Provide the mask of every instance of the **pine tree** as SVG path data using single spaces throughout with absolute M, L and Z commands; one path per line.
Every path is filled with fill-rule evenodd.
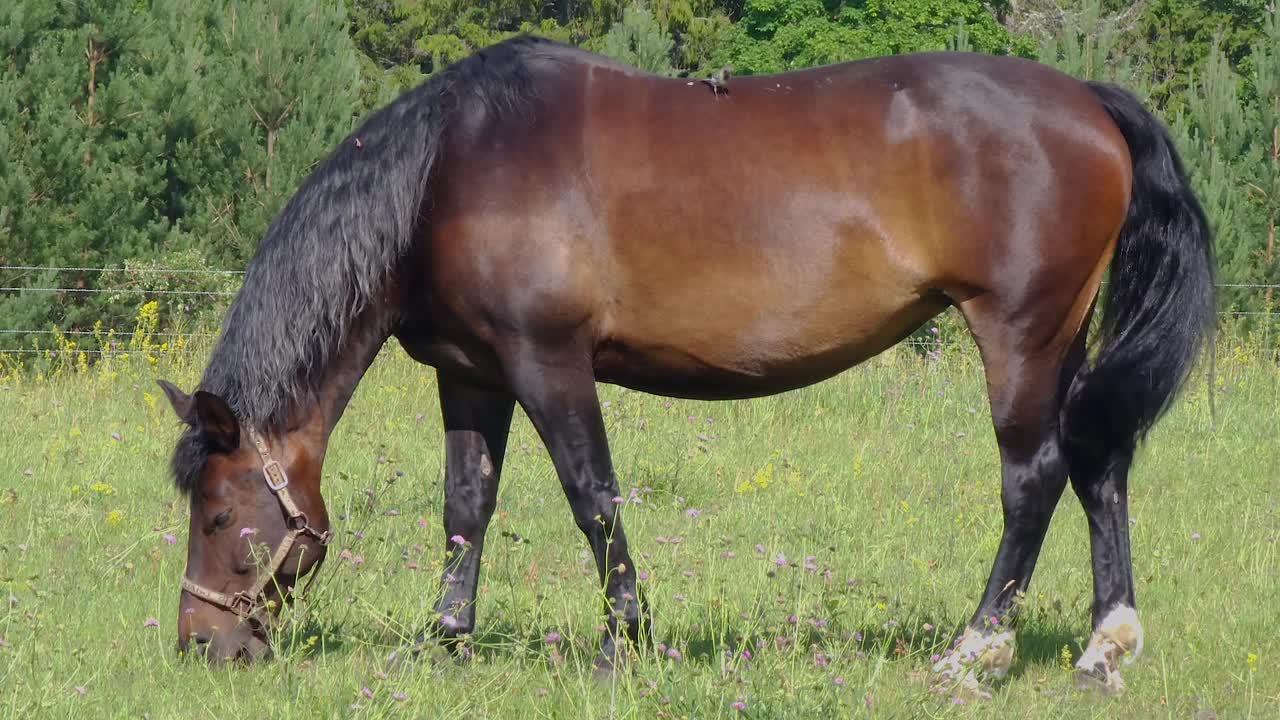
M 603 39 L 601 50 L 604 54 L 623 62 L 657 74 L 672 75 L 671 54 L 674 44 L 670 36 L 664 32 L 651 12 L 640 4 L 632 4 L 625 9 L 621 21 L 613 25 Z
M 338 3 L 321 0 L 240 4 L 216 0 L 157 0 L 143 13 L 132 0 L 86 0 L 74 3 L 23 3 L 0 6 L 0 222 L 0 264 L 102 267 L 163 262 L 166 258 L 193 267 L 243 267 L 271 217 L 308 169 L 353 126 L 360 90 L 356 54 L 344 29 L 345 13 Z M 126 326 L 143 298 L 130 292 L 0 293 L 0 325 L 9 328 L 88 327 L 101 318 L 109 325 Z M 12 287 L 63 287 L 79 290 L 135 290 L 136 278 L 76 271 L 51 274 L 0 273 L 0 285 Z

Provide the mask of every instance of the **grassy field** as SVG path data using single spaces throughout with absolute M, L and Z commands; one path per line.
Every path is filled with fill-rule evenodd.
M 427 658 L 387 675 L 383 659 L 429 621 L 441 564 L 442 435 L 433 373 L 389 348 L 366 378 L 334 437 L 325 471 L 326 497 L 338 532 L 331 558 L 310 597 L 285 615 L 271 664 L 212 669 L 178 657 L 174 649 L 178 582 L 184 566 L 187 510 L 172 488 L 166 465 L 179 428 L 153 379 L 163 375 L 189 389 L 199 376 L 200 358 L 127 359 L 0 378 L 0 600 L 0 713 L 11 718 L 471 717 L 739 717 L 1280 718 L 1280 560 L 1280 370 L 1239 349 L 1219 354 L 1216 429 L 1201 375 L 1141 453 L 1131 483 L 1133 551 L 1147 653 L 1124 673 L 1129 693 L 1109 699 L 1071 689 L 1070 666 L 1086 639 L 1091 588 L 1085 518 L 1069 490 L 1057 514 L 1021 619 L 1018 661 L 991 700 L 962 702 L 929 689 L 929 662 L 973 609 L 1000 535 L 998 464 L 980 367 L 971 349 L 950 351 L 930 363 L 898 350 L 819 386 L 774 398 L 738 403 L 687 403 L 602 386 L 618 474 L 627 497 L 625 523 L 654 608 L 657 637 L 669 651 L 646 654 L 608 685 L 589 673 L 600 602 L 591 562 L 536 434 L 518 413 L 484 567 L 472 661 Z

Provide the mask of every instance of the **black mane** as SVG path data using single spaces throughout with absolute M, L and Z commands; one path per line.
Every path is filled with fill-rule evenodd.
M 247 269 L 243 285 L 223 320 L 221 333 L 199 387 L 226 400 L 242 423 L 268 431 L 283 430 L 291 403 L 312 392 L 331 360 L 341 352 L 350 323 L 376 298 L 390 272 L 410 248 L 422 219 L 428 182 L 449 124 L 460 111 L 486 113 L 486 118 L 523 110 L 535 98 L 532 65 L 589 54 L 550 40 L 523 35 L 482 50 L 444 69 L 374 114 L 352 133 L 306 178 L 269 227 Z M 177 488 L 190 494 L 208 454 L 194 428 L 180 438 L 172 462 Z

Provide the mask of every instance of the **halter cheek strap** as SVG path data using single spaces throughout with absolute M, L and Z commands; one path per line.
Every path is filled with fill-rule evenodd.
M 333 535 L 331 530 L 320 532 L 310 526 L 307 517 L 294 500 L 288 489 L 289 481 L 283 466 L 272 458 L 262 437 L 253 429 L 247 427 L 247 434 L 263 462 L 262 473 L 267 486 L 275 496 L 280 504 L 286 519 L 287 533 L 272 554 L 264 572 L 260 572 L 250 588 L 234 593 L 216 591 L 200 585 L 184 575 L 181 582 L 182 589 L 208 603 L 229 611 L 246 620 L 250 619 L 264 607 L 263 596 L 265 590 L 278 573 L 301 536 L 308 535 L 323 546 L 328 544 Z M 313 570 L 304 593 L 319 572 L 323 556 Z

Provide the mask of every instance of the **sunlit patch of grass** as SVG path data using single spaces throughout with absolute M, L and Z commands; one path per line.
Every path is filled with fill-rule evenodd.
M 1280 501 L 1280 371 L 1249 349 L 1219 353 L 1215 420 L 1210 417 L 1204 378 L 1199 375 L 1140 455 L 1131 483 L 1133 551 L 1148 654 L 1124 672 L 1130 692 L 1115 700 L 1070 690 L 1070 667 L 1087 635 L 1091 585 L 1085 521 L 1073 497 L 1064 497 L 1022 612 L 1014 671 L 987 702 L 934 693 L 926 671 L 975 604 L 1000 533 L 998 466 L 980 364 L 969 350 L 947 348 L 934 360 L 893 352 L 826 383 L 782 396 L 732 404 L 677 401 L 601 386 L 627 530 L 654 614 L 654 641 L 609 683 L 592 678 L 601 602 L 593 567 L 539 439 L 521 415 L 512 430 L 499 504 L 483 562 L 477 626 L 465 664 L 431 652 L 415 663 L 389 668 L 385 660 L 432 620 L 444 538 L 440 520 L 443 443 L 433 374 L 390 347 L 365 379 L 332 442 L 325 474 L 326 499 L 339 534 L 323 576 L 275 630 L 277 661 L 252 668 L 207 668 L 174 652 L 177 586 L 185 560 L 186 508 L 171 488 L 166 465 L 179 427 L 152 383 L 157 374 L 190 389 L 200 371 L 199 360 L 151 346 L 130 359 L 11 372 L 0 378 L 0 406 L 9 421 L 0 456 L 0 692 L 13 717 L 265 716 L 546 717 L 1183 717 L 1212 708 L 1220 718 L 1280 715 L 1280 640 L 1274 627 Z

